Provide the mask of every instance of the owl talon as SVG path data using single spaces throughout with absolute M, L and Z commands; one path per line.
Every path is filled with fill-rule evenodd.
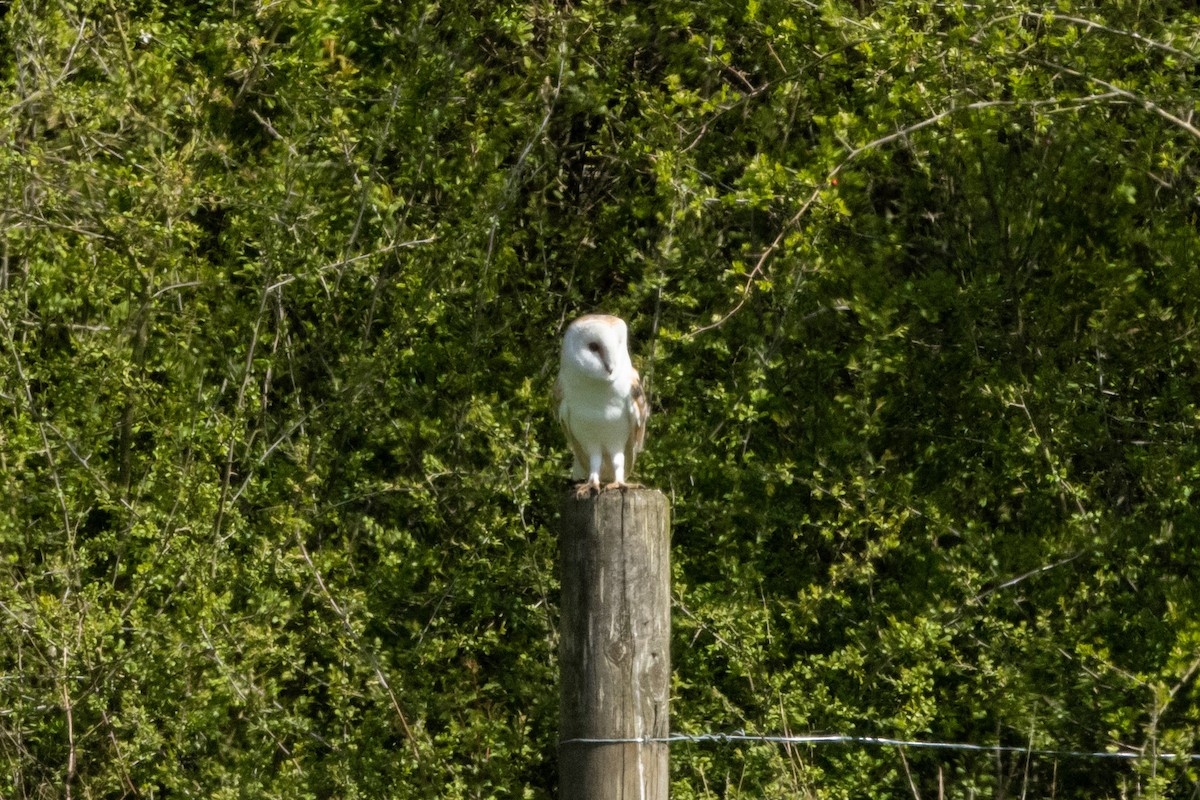
M 599 495 L 601 488 L 598 482 L 586 481 L 577 485 L 575 493 L 576 498 L 581 499 L 588 497 L 594 492 Z

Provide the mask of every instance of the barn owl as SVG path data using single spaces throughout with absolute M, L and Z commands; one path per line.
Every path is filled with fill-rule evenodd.
M 564 336 L 559 373 L 554 389 L 555 413 L 566 434 L 574 456 L 572 477 L 581 483 L 576 493 L 581 496 L 600 489 L 603 480 L 606 488 L 624 487 L 627 470 L 632 471 L 636 455 L 642 448 L 649 409 L 637 372 L 631 362 L 627 347 L 627 328 L 624 321 L 614 316 L 594 314 L 584 316 L 571 323 Z

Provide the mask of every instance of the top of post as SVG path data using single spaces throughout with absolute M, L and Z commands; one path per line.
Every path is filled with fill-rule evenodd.
M 578 484 L 572 483 L 563 493 L 563 500 L 564 506 L 582 506 L 605 505 L 617 503 L 622 503 L 627 500 L 637 503 L 652 502 L 666 502 L 666 497 L 660 490 L 640 485 L 627 484 L 618 488 L 602 489 L 598 492 L 593 490 L 582 493 L 578 492 Z
M 562 494 L 561 508 L 565 530 L 608 528 L 623 529 L 631 525 L 637 527 L 647 526 L 669 528 L 670 505 L 666 496 L 659 490 L 638 486 L 630 486 L 578 494 L 576 486 L 572 486 Z

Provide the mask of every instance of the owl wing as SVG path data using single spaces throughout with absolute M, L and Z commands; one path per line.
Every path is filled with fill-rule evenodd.
M 625 464 L 627 472 L 632 472 L 637 453 L 643 449 L 647 422 L 650 410 L 638 373 L 634 370 L 632 378 L 628 403 L 628 411 L 632 424 L 629 437 L 625 446 Z
M 562 386 L 562 379 L 561 374 L 556 380 L 552 390 L 552 400 L 555 416 L 563 430 L 578 465 L 587 465 L 589 460 L 584 449 L 572 431 L 570 424 L 570 410 L 568 405 L 564 403 L 564 394 Z

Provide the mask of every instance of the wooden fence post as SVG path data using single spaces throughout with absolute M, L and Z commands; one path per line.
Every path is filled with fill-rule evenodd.
M 669 506 L 665 495 L 653 489 L 630 488 L 579 498 L 573 492 L 564 499 L 560 545 L 561 597 L 560 664 L 561 687 L 559 748 L 560 800 L 668 800 L 668 743 L 640 741 L 669 735 L 668 707 L 671 675 L 669 652 L 670 618 Z M 628 740 L 604 743 L 586 740 Z

